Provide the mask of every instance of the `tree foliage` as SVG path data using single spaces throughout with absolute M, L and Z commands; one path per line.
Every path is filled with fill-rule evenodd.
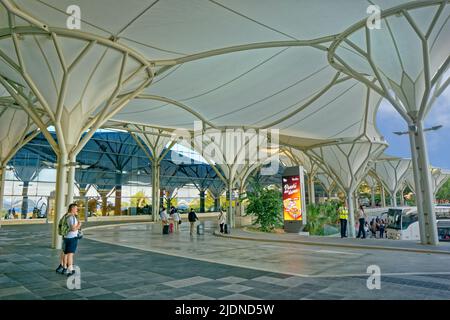
M 271 232 L 274 228 L 282 226 L 283 219 L 282 218 L 282 195 L 280 190 L 264 187 L 259 183 L 254 180 L 250 182 L 251 187 L 247 193 L 246 199 L 248 204 L 246 210 L 246 215 L 254 215 L 256 218 L 254 225 L 258 225 L 260 230 L 264 232 Z
M 131 197 L 130 203 L 131 207 L 145 207 L 143 206 L 148 205 L 151 203 L 149 198 L 145 196 L 144 192 L 143 191 L 139 191 Z
M 441 201 L 444 200 L 450 201 L 450 178 L 439 190 L 436 195 L 436 199 L 441 200 Z
M 311 204 L 307 206 L 307 223 L 303 231 L 308 231 L 312 235 L 325 235 L 325 226 L 336 226 L 339 220 L 338 209 L 339 203 L 334 201 L 321 204 Z

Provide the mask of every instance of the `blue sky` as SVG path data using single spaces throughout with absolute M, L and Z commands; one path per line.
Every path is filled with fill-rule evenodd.
M 427 139 L 430 163 L 434 166 L 443 168 L 450 169 L 450 86 L 437 100 L 427 117 L 425 123 L 427 127 L 438 125 L 444 125 L 440 130 L 427 132 Z M 399 136 L 392 133 L 395 131 L 407 131 L 407 127 L 405 122 L 390 104 L 384 99 L 380 105 L 376 121 L 378 129 L 388 142 L 389 146 L 385 153 L 391 155 L 407 158 L 411 158 L 410 151 L 409 140 L 408 135 Z

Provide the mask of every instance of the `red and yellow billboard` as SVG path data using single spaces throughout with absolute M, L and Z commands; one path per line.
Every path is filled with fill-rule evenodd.
M 283 211 L 284 221 L 302 221 L 301 184 L 301 180 L 299 174 L 294 176 L 286 176 L 282 178 L 283 198 Z

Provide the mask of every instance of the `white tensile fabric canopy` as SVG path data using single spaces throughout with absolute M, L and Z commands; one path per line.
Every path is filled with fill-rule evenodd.
M 206 1 L 129 1 L 123 11 L 123 1 L 24 1 L 6 1 L 34 18 L 53 31 L 67 65 L 71 65 L 89 42 L 84 36 L 89 35 L 93 39 L 114 39 L 114 44 L 122 45 L 154 64 L 155 77 L 152 83 L 115 115 L 112 119 L 128 122 L 174 128 L 192 128 L 195 119 L 216 127 L 241 126 L 259 128 L 278 128 L 283 135 L 302 138 L 329 139 L 356 137 L 362 133 L 364 125 L 368 123 L 373 135 L 377 135 L 374 125 L 374 114 L 381 97 L 356 80 L 336 71 L 327 60 L 327 47 L 335 34 L 367 16 L 367 4 L 360 1 L 319 1 L 314 4 L 301 1 L 276 2 Z M 120 50 L 96 44 L 72 71 L 65 100 L 65 112 L 74 117 L 92 116 L 114 90 L 120 67 Z M 44 38 L 44 32 L 26 29 L 31 23 L 16 15 L 14 23 L 26 36 L 19 40 L 27 70 L 37 87 L 52 110 L 57 106 L 62 76 L 59 59 L 53 42 Z M 74 3 L 81 8 L 81 30 L 73 33 L 66 28 L 67 16 L 66 9 Z M 27 82 L 8 64 L 0 62 L 0 74 L 25 86 Z M 19 63 L 10 37 L 3 37 L 0 47 L 15 63 Z M 142 63 L 129 58 L 123 77 L 128 77 Z M 8 28 L 6 8 L 0 7 L 1 27 Z M 379 1 L 381 9 L 408 1 Z M 136 88 L 143 74 L 132 83 L 128 83 L 125 92 Z M 261 43 L 260 48 L 236 48 Z M 369 94 L 370 105 L 365 104 Z M 207 52 L 205 56 L 194 55 Z M 329 124 L 329 119 L 337 119 Z
M 423 133 L 423 120 L 437 98 L 450 83 L 448 75 L 450 44 L 450 6 L 446 0 L 415 1 L 401 0 L 320 0 L 316 1 L 296 0 L 189 0 L 144 1 L 140 0 L 0 0 L 0 85 L 0 105 L 9 109 L 1 115 L 3 123 L 21 116 L 21 131 L 32 120 L 48 139 L 58 157 L 60 167 L 75 160 L 78 153 L 96 129 L 113 124 L 128 127 L 150 126 L 167 129 L 193 129 L 199 120 L 204 128 L 278 129 L 280 144 L 301 149 L 323 167 L 348 194 L 364 179 L 368 162 L 377 159 L 387 144 L 374 124 L 380 100 L 387 99 L 407 122 L 411 132 L 413 167 L 425 190 L 432 189 L 430 172 L 420 169 L 429 167 Z M 429 192 L 423 194 L 425 219 L 433 227 L 431 201 Z M 80 11 L 80 30 L 68 28 L 73 21 L 74 4 Z M 234 184 L 235 171 L 248 170 L 250 166 L 229 168 L 228 187 Z M 379 26 L 370 27 L 374 5 L 379 7 Z M 64 201 L 64 187 L 57 197 L 57 207 L 60 212 Z M 61 168 L 57 179 L 64 186 L 67 172 Z M 57 134 L 57 142 L 46 130 L 53 125 Z M 70 182 L 74 176 L 74 167 L 67 175 Z M 19 134 L 8 129 L 9 134 Z
M 434 194 L 436 194 L 442 186 L 446 183 L 449 178 L 450 180 L 450 170 L 447 170 L 439 168 L 434 168 L 430 171 L 432 171 L 433 189 Z
M 396 197 L 397 193 L 401 187 L 406 175 L 408 174 L 408 171 L 411 167 L 411 160 L 405 159 L 381 159 L 374 162 L 372 168 L 376 174 L 380 179 L 384 185 L 391 195 L 391 198 L 393 202 L 392 205 L 397 206 Z
M 120 67 L 120 49 L 134 54 L 126 65 L 123 77 L 130 76 L 146 58 L 155 73 L 151 84 L 112 117 L 117 121 L 162 127 L 191 129 L 196 119 L 215 127 L 231 127 L 276 128 L 288 138 L 336 139 L 360 136 L 366 125 L 369 136 L 378 137 L 373 119 L 381 96 L 360 82 L 337 70 L 330 65 L 328 48 L 338 37 L 341 41 L 332 45 L 339 59 L 358 69 L 361 74 L 372 74 L 367 62 L 358 50 L 367 46 L 363 30 L 347 31 L 349 27 L 368 18 L 367 7 L 372 4 L 388 12 L 399 5 L 404 7 L 420 30 L 430 36 L 430 74 L 436 73 L 448 55 L 448 25 L 445 20 L 450 9 L 440 1 L 430 1 L 428 5 L 416 4 L 412 1 L 387 0 L 368 2 L 354 0 L 338 1 L 264 1 L 128 1 L 125 9 L 120 0 L 77 1 L 47 0 L 5 0 L 0 8 L 0 28 L 3 28 L 0 48 L 16 65 L 20 62 L 14 51 L 13 41 L 8 37 L 10 24 L 14 25 L 22 36 L 18 41 L 23 50 L 22 58 L 32 79 L 39 78 L 38 91 L 44 95 L 51 110 L 57 107 L 61 89 L 60 62 L 56 50 L 61 51 L 67 65 L 75 61 L 90 40 L 107 40 L 121 48 L 97 45 L 88 52 L 89 63 L 80 63 L 70 76 L 63 115 L 82 117 L 93 116 L 114 90 Z M 417 63 L 418 54 L 410 55 L 408 51 L 419 42 L 406 17 L 397 22 L 395 16 L 387 16 L 373 38 L 373 60 L 393 85 L 402 81 L 397 75 L 403 73 L 405 78 L 418 79 L 423 73 L 423 63 Z M 81 9 L 81 30 L 67 30 L 67 7 L 75 4 Z M 26 87 L 27 83 L 11 66 L 2 59 L 0 63 L 0 74 Z M 135 90 L 143 74 L 121 91 Z M 45 30 L 51 30 L 57 40 L 51 41 L 44 38 Z M 385 59 L 383 55 L 396 48 L 396 59 Z M 22 13 L 9 20 L 7 12 L 13 9 Z M 76 131 L 84 128 L 83 120 Z M 349 40 L 339 35 L 344 31 Z M 297 141 L 293 146 L 305 147 Z M 69 141 L 76 144 L 76 135 Z M 53 42 L 59 43 L 59 48 L 54 48 Z

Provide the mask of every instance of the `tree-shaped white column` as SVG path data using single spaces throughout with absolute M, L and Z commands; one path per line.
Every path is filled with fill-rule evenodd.
M 328 62 L 338 70 L 361 81 L 388 100 L 407 123 L 409 131 L 411 154 L 415 180 L 416 197 L 419 211 L 419 223 L 421 230 L 421 240 L 423 244 L 438 245 L 436 218 L 434 211 L 431 175 L 424 129 L 424 120 L 436 100 L 450 83 L 450 78 L 447 71 L 450 63 L 450 30 L 448 26 L 448 19 L 450 12 L 450 6 L 447 0 L 407 2 L 380 13 L 380 28 L 374 27 L 364 19 L 340 33 L 330 46 L 328 52 Z
M 62 240 L 57 234 L 57 223 L 66 210 L 66 206 L 73 198 L 76 157 L 81 150 L 97 129 L 101 127 L 108 119 L 116 114 L 132 99 L 151 83 L 153 75 L 149 62 L 137 53 L 115 41 L 75 30 L 55 28 L 12 5 L 10 1 L 2 1 L 6 6 L 0 5 L 1 10 L 7 10 L 9 29 L 8 34 L 2 34 L 0 42 L 0 82 L 14 99 L 22 107 L 48 140 L 57 156 L 57 177 L 55 218 L 53 230 L 53 248 L 61 248 Z M 56 131 L 56 141 L 47 129 L 49 124 L 43 121 L 42 115 L 46 116 Z
M 383 151 L 386 147 L 385 142 L 381 140 L 377 141 L 372 141 L 366 138 L 360 140 L 344 142 L 336 144 L 325 145 L 306 150 L 306 153 L 317 161 L 322 169 L 335 179 L 336 183 L 345 191 L 349 213 L 349 237 L 355 237 L 355 204 L 354 193 L 358 185 L 367 174 L 369 161 L 377 158 Z
M 371 190 L 371 206 L 374 207 L 375 207 L 375 195 L 376 189 L 379 183 L 378 179 L 376 178 L 372 175 L 368 174 L 365 179 L 365 181 Z
M 136 142 L 142 149 L 151 163 L 152 185 L 152 217 L 153 221 L 157 221 L 159 218 L 159 213 L 161 204 L 160 201 L 160 180 L 161 162 L 170 150 L 176 143 L 176 139 L 171 131 L 144 126 L 136 125 L 130 125 L 126 128 L 133 136 Z
M 208 188 L 208 190 L 211 195 L 214 199 L 214 210 L 217 211 L 221 210 L 220 199 L 221 196 L 225 190 L 225 186 L 222 180 L 215 180 Z
M 3 204 L 5 185 L 5 177 L 6 167 L 8 163 L 17 152 L 21 148 L 35 137 L 39 132 L 39 131 L 31 120 L 23 110 L 19 106 L 15 106 L 13 101 L 9 98 L 0 101 L 0 209 L 3 208 Z
M 308 187 L 309 203 L 314 205 L 315 201 L 315 187 L 314 183 L 316 176 L 317 171 L 319 167 L 318 167 L 317 163 L 300 150 L 290 147 L 283 147 L 282 149 L 284 154 L 290 159 L 290 166 L 303 166 L 307 173 L 308 183 Z
M 256 169 L 270 163 L 269 168 L 262 168 L 264 174 L 275 174 L 279 167 L 278 156 L 279 149 L 278 140 L 278 135 L 274 134 L 271 130 L 254 131 L 256 130 L 245 131 L 241 128 L 229 129 L 210 128 L 204 131 L 203 124 L 200 129 L 196 128 L 193 139 L 194 147 L 212 167 L 225 185 L 227 190 L 228 204 L 227 223 L 231 228 L 235 227 L 235 214 L 233 209 L 232 200 L 233 189 L 238 188 L 243 191 L 248 178 Z
M 397 204 L 397 194 L 401 187 L 407 173 L 411 166 L 411 160 L 407 159 L 381 159 L 374 162 L 372 166 L 373 169 L 384 185 L 389 192 L 391 199 L 391 205 L 395 207 Z
M 184 165 L 179 165 L 179 171 L 184 174 L 185 174 L 188 180 L 193 183 L 196 188 L 198 189 L 200 198 L 200 212 L 205 212 L 205 202 L 206 192 L 210 186 L 215 180 L 217 176 L 216 172 L 209 166 L 205 164 L 188 164 Z
M 325 172 L 320 171 L 316 173 L 316 175 L 317 179 L 324 189 L 327 195 L 328 200 L 330 200 L 332 196 L 332 192 L 335 190 L 337 185 L 334 178 Z

